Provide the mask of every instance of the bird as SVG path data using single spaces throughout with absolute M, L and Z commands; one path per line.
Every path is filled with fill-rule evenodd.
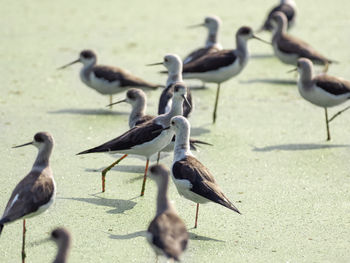
M 149 115 L 146 114 L 147 102 L 147 96 L 141 89 L 133 88 L 128 90 L 126 94 L 126 98 L 113 103 L 113 105 L 126 102 L 132 106 L 132 110 L 129 116 L 129 128 L 132 128 L 136 126 L 156 118 L 155 116 Z M 190 138 L 190 145 L 192 150 L 196 150 L 197 144 L 209 145 L 213 146 L 211 144 L 197 139 Z M 162 151 L 172 152 L 174 148 L 175 136 L 174 136 L 171 143 L 165 148 Z
M 80 54 L 78 59 L 57 69 L 63 69 L 76 63 L 80 62 L 83 64 L 83 68 L 81 69 L 80 74 L 81 81 L 89 87 L 95 90 L 103 95 L 109 95 L 110 99 L 110 103 L 112 103 L 112 95 L 124 91 L 128 88 L 132 87 L 136 87 L 154 90 L 162 85 L 153 84 L 133 75 L 127 71 L 117 67 L 101 65 L 97 65 L 97 54 L 92 50 L 87 49 L 80 52 Z
M 56 187 L 49 161 L 54 145 L 54 139 L 51 134 L 44 132 L 39 132 L 34 135 L 34 141 L 13 147 L 14 148 L 25 147 L 23 146 L 33 145 L 38 148 L 38 153 L 31 170 L 17 185 L 13 191 L 2 216 L 0 220 L 0 235 L 4 226 L 4 225 L 23 218 L 22 252 L 22 262 L 24 262 L 26 257 L 25 250 L 26 219 L 40 214 L 47 210 L 51 206 L 54 201 L 56 193 Z
M 158 114 L 163 114 L 169 111 L 171 107 L 173 90 L 173 85 L 177 83 L 184 83 L 182 77 L 182 61 L 180 57 L 176 54 L 168 54 L 163 57 L 163 61 L 146 65 L 149 66 L 164 65 L 168 71 L 163 73 L 168 73 L 168 77 L 166 83 L 166 87 L 162 92 L 159 100 L 158 109 Z M 194 107 L 191 92 L 186 84 L 187 91 L 187 95 L 186 97 L 189 104 L 183 104 L 183 116 L 188 118 Z
M 163 129 L 169 129 L 174 131 L 176 135 L 173 164 L 172 165 L 172 178 L 176 186 L 178 193 L 185 198 L 197 203 L 195 222 L 194 228 L 197 228 L 198 212 L 200 203 L 214 202 L 232 210 L 240 214 L 240 212 L 224 194 L 218 185 L 213 176 L 210 172 L 192 153 L 189 146 L 190 124 L 188 120 L 182 116 L 176 116 L 171 119 L 170 126 Z
M 56 244 L 58 248 L 57 254 L 53 263 L 66 263 L 69 252 L 71 245 L 71 236 L 69 232 L 64 228 L 60 227 L 55 229 L 51 232 L 51 240 L 53 240 Z
M 278 12 L 278 11 L 284 13 L 287 19 L 288 25 L 288 29 L 289 29 L 294 26 L 296 18 L 297 11 L 296 8 L 296 4 L 294 0 L 280 0 L 280 4 L 274 7 L 269 13 L 267 17 L 259 31 L 271 31 L 273 30 L 273 26 L 271 25 L 271 21 L 273 13 Z
M 144 195 L 149 159 L 152 155 L 162 150 L 165 146 L 169 144 L 174 134 L 168 131 L 162 131 L 162 128 L 168 126 L 172 117 L 178 115 L 182 115 L 182 105 L 185 100 L 186 103 L 186 87 L 181 84 L 175 84 L 173 101 L 171 110 L 167 113 L 159 116 L 149 121 L 135 127 L 127 131 L 118 137 L 91 149 L 78 153 L 78 155 L 90 153 L 104 152 L 112 154 L 117 153 L 123 153 L 124 155 L 102 171 L 102 192 L 105 192 L 105 177 L 107 172 L 111 169 L 129 154 L 140 155 L 146 157 L 146 164 L 141 192 L 141 196 Z
M 275 29 L 272 40 L 272 44 L 275 55 L 285 64 L 290 64 L 296 66 L 299 58 L 307 58 L 311 60 L 314 64 L 323 65 L 325 66 L 325 71 L 329 70 L 328 69 L 328 64 L 336 62 L 327 58 L 318 52 L 312 47 L 308 44 L 301 40 L 288 34 L 287 33 L 287 19 L 285 15 L 281 12 L 275 12 L 272 16 L 272 24 Z
M 217 83 L 217 90 L 213 115 L 213 124 L 216 120 L 216 113 L 221 83 L 222 83 L 239 74 L 247 64 L 249 57 L 247 46 L 247 41 L 253 38 L 265 42 L 265 41 L 254 35 L 253 31 L 250 27 L 244 26 L 236 32 L 236 41 L 237 49 L 227 49 L 208 54 L 192 62 L 188 63 L 183 66 L 183 79 L 199 79 L 205 82 Z
M 180 256 L 187 247 L 189 236 L 184 222 L 178 215 L 170 201 L 167 194 L 168 190 L 169 175 L 170 171 L 164 165 L 155 165 L 149 168 L 150 178 L 156 182 L 158 188 L 157 201 L 157 206 L 156 215 L 149 225 L 146 236 L 149 243 L 154 250 L 157 256 L 161 255 L 173 260 L 180 261 Z
M 215 52 L 223 49 L 221 44 L 218 41 L 218 34 L 221 24 L 222 23 L 220 18 L 216 16 L 208 16 L 204 18 L 204 23 L 203 23 L 196 25 L 190 26 L 190 28 L 205 27 L 208 29 L 208 36 L 205 43 L 205 47 L 200 48 L 193 51 L 183 59 L 183 64 L 186 64 L 195 60 L 209 53 L 213 53 Z
M 298 89 L 300 94 L 304 99 L 317 106 L 323 107 L 325 111 L 325 115 L 327 134 L 327 142 L 331 139 L 329 128 L 329 123 L 333 120 L 343 112 L 350 108 L 350 106 L 340 111 L 328 120 L 328 115 L 327 108 L 330 107 L 336 106 L 345 102 L 350 99 L 350 81 L 339 78 L 325 74 L 321 74 L 313 77 L 313 65 L 312 61 L 306 58 L 300 58 L 297 63 L 297 68 L 290 71 L 297 70 L 299 75 L 298 84 Z

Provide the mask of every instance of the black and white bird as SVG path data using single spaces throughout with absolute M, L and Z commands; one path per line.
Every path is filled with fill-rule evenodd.
M 286 27 L 289 29 L 294 26 L 296 18 L 297 11 L 296 8 L 296 4 L 294 0 L 280 0 L 280 4 L 274 7 L 269 13 L 265 21 L 259 31 L 264 31 L 264 30 L 268 31 L 272 31 L 273 27 L 271 23 L 273 13 L 278 11 L 284 13 L 287 19 L 288 26 Z
M 188 120 L 181 116 L 176 116 L 171 119 L 170 126 L 165 129 L 175 130 L 176 137 L 174 153 L 174 158 L 172 168 L 172 178 L 180 195 L 198 204 L 197 205 L 195 224 L 195 229 L 197 226 L 198 212 L 200 203 L 214 202 L 226 207 L 240 214 L 239 210 L 228 199 L 224 194 L 209 171 L 199 160 L 195 158 L 190 149 L 189 145 L 190 127 Z
M 147 239 L 149 243 L 154 250 L 157 256 L 164 256 L 168 259 L 179 261 L 181 255 L 187 246 L 189 236 L 185 225 L 182 219 L 178 215 L 170 201 L 167 194 L 168 190 L 169 174 L 169 170 L 162 165 L 155 165 L 150 168 L 150 177 L 156 182 L 158 187 L 156 215 L 149 225 L 147 232 Z
M 330 107 L 336 106 L 345 102 L 350 99 L 350 82 L 346 80 L 328 75 L 322 74 L 317 76 L 313 76 L 313 65 L 310 59 L 302 58 L 298 60 L 297 66 L 297 70 L 299 74 L 298 87 L 299 92 L 302 97 L 306 100 L 317 106 L 324 108 L 325 112 L 326 123 L 327 133 L 327 140 L 331 139 L 329 128 L 329 122 L 346 110 L 350 108 L 350 106 L 339 112 L 332 117 L 333 118 L 328 119 L 328 115 L 327 108 Z
M 111 104 L 113 105 L 125 102 L 132 106 L 132 110 L 129 116 L 129 128 L 132 128 L 136 126 L 156 118 L 156 116 L 146 114 L 147 102 L 147 97 L 145 93 L 140 89 L 132 88 L 127 91 L 125 100 L 124 99 Z M 196 146 L 201 144 L 208 145 L 212 145 L 206 142 L 191 138 L 190 137 L 190 142 L 191 150 L 197 150 Z M 167 147 L 162 150 L 163 151 L 173 152 L 175 140 L 175 136 Z
M 159 152 L 169 144 L 174 134 L 172 131 L 162 130 L 162 128 L 169 126 L 170 121 L 173 116 L 182 115 L 183 106 L 183 102 L 186 101 L 186 87 L 180 84 L 176 84 L 174 88 L 174 93 L 172 107 L 170 111 L 151 120 L 140 125 L 138 125 L 124 133 L 118 137 L 91 149 L 78 153 L 78 155 L 82 154 L 102 152 L 111 154 L 118 153 L 123 153 L 123 156 L 102 171 L 102 192 L 105 192 L 105 177 L 107 172 L 111 169 L 129 154 L 145 156 L 147 160 L 145 169 L 144 178 L 141 191 L 141 196 L 144 195 L 149 159 L 152 155 Z
M 2 216 L 0 220 L 0 235 L 4 226 L 4 225 L 23 218 L 22 255 L 22 262 L 25 258 L 25 243 L 26 223 L 25 219 L 41 214 L 51 206 L 55 199 L 56 189 L 55 183 L 49 160 L 54 146 L 54 139 L 48 132 L 40 132 L 35 135 L 33 141 L 22 145 L 16 146 L 13 148 L 17 148 L 29 145 L 33 145 L 38 148 L 38 154 L 31 170 L 17 185 L 13 191 Z
M 311 60 L 314 64 L 323 65 L 325 66 L 325 71 L 327 71 L 329 63 L 336 62 L 329 59 L 324 56 L 315 50 L 315 49 L 305 42 L 297 38 L 292 36 L 287 33 L 287 19 L 285 15 L 281 12 L 275 12 L 272 16 L 272 24 L 275 30 L 273 35 L 272 42 L 273 49 L 275 54 L 283 63 L 288 64 L 295 65 L 296 67 L 299 58 L 307 58 Z
M 190 28 L 204 27 L 208 29 L 208 35 L 204 47 L 197 49 L 193 51 L 183 59 L 183 65 L 193 61 L 209 53 L 213 53 L 215 52 L 223 49 L 221 44 L 219 43 L 218 38 L 218 34 L 220 29 L 221 23 L 222 23 L 220 18 L 216 16 L 208 16 L 204 18 L 204 23 L 203 23 L 196 25 L 190 26 Z
M 51 232 L 51 240 L 52 240 L 56 243 L 58 250 L 55 258 L 53 262 L 54 263 L 66 263 L 71 245 L 71 236 L 69 232 L 64 228 L 57 228 Z
M 83 68 L 81 69 L 80 74 L 81 81 L 89 87 L 95 90 L 101 94 L 110 96 L 110 103 L 112 103 L 112 95 L 127 90 L 128 88 L 135 87 L 147 89 L 157 89 L 160 85 L 153 84 L 133 75 L 127 71 L 117 67 L 101 65 L 97 65 L 97 55 L 94 51 L 90 50 L 81 51 L 78 59 L 70 63 L 59 68 L 59 69 L 63 69 L 69 66 L 79 62 L 83 63 Z
M 188 63 L 183 66 L 183 79 L 198 79 L 204 82 L 217 83 L 217 90 L 213 115 L 213 121 L 215 124 L 216 118 L 216 113 L 221 83 L 222 83 L 239 74 L 247 64 L 249 57 L 247 43 L 249 39 L 257 39 L 264 42 L 263 40 L 254 35 L 253 30 L 249 27 L 243 26 L 236 32 L 236 49 L 227 49 L 208 54 L 192 62 Z
M 173 85 L 177 83 L 184 83 L 182 77 L 182 60 L 178 55 L 174 54 L 168 54 L 163 57 L 163 62 L 161 62 L 150 64 L 147 66 L 164 65 L 167 69 L 168 77 L 166 83 L 166 88 L 162 92 L 159 100 L 158 109 L 158 114 L 163 114 L 169 111 L 171 107 L 173 92 Z M 187 91 L 187 95 L 186 97 L 189 104 L 183 104 L 183 115 L 187 118 L 194 108 L 191 92 L 186 84 Z

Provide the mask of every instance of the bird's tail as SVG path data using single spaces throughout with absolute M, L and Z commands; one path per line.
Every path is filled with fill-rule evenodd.
M 205 145 L 214 146 L 210 143 L 209 143 L 202 141 L 190 138 L 190 146 L 191 150 L 195 150 L 196 152 L 197 148 L 196 146 L 203 145 Z
M 229 202 L 221 203 L 221 204 L 226 207 L 238 213 L 238 214 L 242 214 L 241 213 L 238 209 L 238 208 L 235 207 L 231 202 L 227 200 Z
M 0 236 L 2 231 L 3 230 L 4 224 L 0 224 Z

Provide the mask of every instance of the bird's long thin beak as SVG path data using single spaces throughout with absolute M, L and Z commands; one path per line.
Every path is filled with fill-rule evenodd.
M 32 143 L 34 142 L 30 142 L 20 145 L 12 147 L 13 148 L 18 148 L 30 145 L 34 144 Z
M 196 28 L 206 26 L 204 25 L 206 24 L 203 23 L 199 24 L 187 26 L 188 29 Z
M 63 69 L 72 65 L 76 63 L 80 62 L 80 59 L 78 59 L 65 65 L 58 68 L 57 67 L 58 70 Z
M 191 104 L 190 104 L 185 95 L 182 95 L 183 98 L 186 104 L 191 108 L 192 108 Z
M 158 62 L 156 63 L 148 64 L 145 66 L 150 66 L 163 65 L 163 62 Z
M 285 73 L 291 73 L 297 71 L 297 68 L 294 68 L 290 70 Z
M 48 238 L 41 239 L 36 241 L 34 241 L 28 244 L 29 247 L 34 247 L 39 246 L 52 240 L 49 236 Z
M 262 42 L 267 44 L 272 45 L 272 43 L 267 41 L 260 38 L 255 35 L 253 35 L 253 38 L 258 40 Z
M 166 130 L 170 129 L 170 126 L 167 127 L 156 130 L 155 130 L 151 133 L 156 133 Z
M 119 101 L 118 101 L 110 104 L 105 107 L 107 107 L 117 104 L 121 103 L 126 102 L 126 99 L 124 99 Z

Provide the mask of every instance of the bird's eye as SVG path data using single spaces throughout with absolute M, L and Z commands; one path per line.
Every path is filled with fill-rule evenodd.
M 58 238 L 58 234 L 57 231 L 53 231 L 52 234 L 53 239 L 54 238 Z
M 37 142 L 44 142 L 44 141 L 43 137 L 39 134 L 37 134 L 34 136 L 34 140 Z
M 168 62 L 168 59 L 166 58 L 163 60 L 166 62 Z
M 175 122 L 173 121 L 170 123 L 173 125 L 175 125 Z
M 179 91 L 179 87 L 176 86 L 174 89 L 175 92 L 178 92 Z

